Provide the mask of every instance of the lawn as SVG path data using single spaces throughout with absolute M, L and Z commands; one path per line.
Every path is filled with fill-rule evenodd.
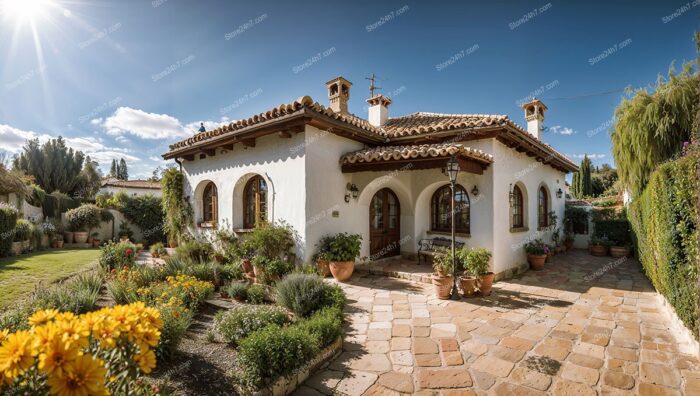
M 31 293 L 41 281 L 45 285 L 87 268 L 97 260 L 100 249 L 68 249 L 56 251 L 57 250 L 39 252 L 17 257 L 0 258 L 0 308 L 5 307 L 18 299 Z

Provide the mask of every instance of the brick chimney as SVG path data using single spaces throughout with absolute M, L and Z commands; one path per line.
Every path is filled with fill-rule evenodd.
M 380 94 L 378 94 L 367 100 L 369 107 L 368 116 L 368 120 L 371 125 L 378 127 L 384 125 L 388 119 L 389 116 L 388 107 L 392 102 L 390 99 Z
M 527 124 L 527 131 L 532 135 L 538 139 L 541 139 L 541 136 L 544 119 L 544 113 L 549 109 L 539 99 L 535 98 L 530 101 L 522 104 Z
M 340 76 L 326 82 L 329 100 L 329 107 L 335 112 L 337 113 L 348 114 L 348 102 L 350 94 L 350 88 L 352 83 Z

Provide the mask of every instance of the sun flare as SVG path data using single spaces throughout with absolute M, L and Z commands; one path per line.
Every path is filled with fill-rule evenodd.
M 18 22 L 33 21 L 45 15 L 47 9 L 52 6 L 51 0 L 0 0 L 0 16 L 4 19 L 8 19 L 12 21 Z

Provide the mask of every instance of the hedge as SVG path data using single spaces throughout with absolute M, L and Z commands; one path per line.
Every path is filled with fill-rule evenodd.
M 7 256 L 10 252 L 13 239 L 13 231 L 15 227 L 18 213 L 15 207 L 4 203 L 0 202 L 0 257 Z
M 687 156 L 662 165 L 653 173 L 645 190 L 630 206 L 629 217 L 636 239 L 637 254 L 648 277 L 658 292 L 664 296 L 674 308 L 678 316 L 698 339 L 698 273 L 697 268 L 699 247 L 697 222 L 698 216 L 697 204 L 700 188 L 698 177 L 698 169 L 700 165 L 700 153 L 694 152 Z
M 601 237 L 605 236 L 616 246 L 624 246 L 631 245 L 632 241 L 630 223 L 626 220 L 602 220 L 594 223 L 594 237 Z

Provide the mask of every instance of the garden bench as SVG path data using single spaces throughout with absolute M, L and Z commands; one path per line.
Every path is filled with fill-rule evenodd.
M 438 248 L 451 248 L 452 244 L 451 239 L 439 237 L 431 238 L 423 239 L 419 240 L 418 245 L 418 263 L 421 264 L 421 256 L 426 256 L 433 257 L 436 252 Z M 455 241 L 455 248 L 458 249 L 462 248 L 466 244 L 463 242 Z

